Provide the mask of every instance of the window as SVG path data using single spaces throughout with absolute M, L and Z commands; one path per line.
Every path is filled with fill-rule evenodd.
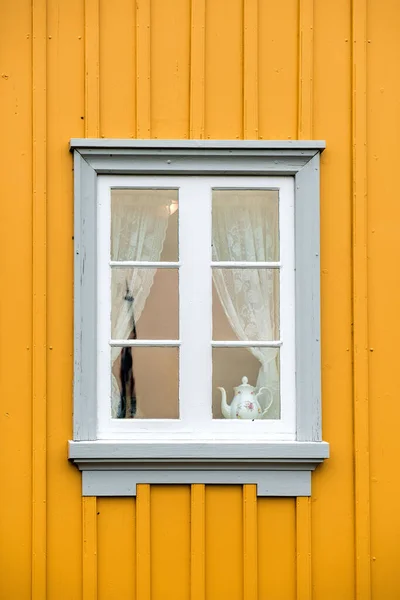
M 83 493 L 87 495 L 133 495 L 137 483 L 257 483 L 260 495 L 310 495 L 312 470 L 328 455 L 328 445 L 321 441 L 319 325 L 319 158 L 322 142 L 182 142 L 95 140 L 72 140 L 75 157 L 75 321 L 74 440 L 70 442 L 69 456 L 83 472 Z
M 201 439 L 236 437 L 252 440 L 256 437 L 281 440 L 295 439 L 294 198 L 293 177 L 103 176 L 98 176 L 98 233 L 97 244 L 98 318 L 97 376 L 98 420 L 97 437 L 103 439 L 134 437 L 138 439 Z M 239 387 L 234 406 L 230 403 L 234 387 Z

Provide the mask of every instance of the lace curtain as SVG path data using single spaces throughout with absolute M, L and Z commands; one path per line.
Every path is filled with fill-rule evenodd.
M 247 195 L 242 192 L 213 192 L 213 261 L 274 261 L 278 259 L 278 242 L 276 238 L 278 214 L 277 202 L 266 201 L 265 194 L 252 191 Z M 239 340 L 273 340 L 279 337 L 276 325 L 279 308 L 278 298 L 274 296 L 279 288 L 276 271 L 264 269 L 213 269 L 214 284 L 228 321 Z M 160 191 L 152 193 L 148 189 L 143 194 L 136 192 L 133 201 L 131 193 L 113 193 L 112 212 L 111 253 L 112 260 L 159 261 L 165 240 L 170 210 L 170 199 L 160 195 Z M 133 319 L 132 310 L 137 324 L 142 313 L 154 279 L 155 269 L 131 268 L 114 268 L 112 284 L 112 312 L 111 317 L 112 335 L 113 339 L 127 339 L 132 330 Z M 261 364 L 257 381 L 257 388 L 265 386 L 273 396 L 273 402 L 267 416 L 271 418 L 279 418 L 279 376 L 276 359 L 278 351 L 272 348 L 248 348 Z M 117 380 L 112 376 L 112 416 L 116 416 L 120 393 Z M 270 394 L 266 391 L 260 398 L 262 405 L 267 406 L 270 401 Z M 112 363 L 120 355 L 120 348 L 111 348 Z M 127 288 L 134 299 L 133 303 L 126 300 Z
M 275 232 L 278 232 L 278 202 L 266 201 L 265 192 L 250 191 L 247 196 L 242 192 L 213 192 L 213 261 L 277 261 L 279 241 Z M 270 269 L 232 269 L 213 269 L 213 278 L 215 287 L 227 318 L 238 339 L 242 341 L 252 340 L 257 341 L 278 339 L 279 335 L 276 325 L 279 314 L 279 302 L 276 296 L 279 285 L 278 272 Z M 272 394 L 273 401 L 266 418 L 279 418 L 279 376 L 277 362 L 278 350 L 273 348 L 248 348 L 261 364 L 257 381 L 257 388 L 264 386 L 269 390 L 260 396 L 260 403 L 263 408 L 269 405 Z
M 152 193 L 149 189 L 140 194 L 137 190 L 132 198 L 132 192 L 124 194 L 121 190 L 114 192 L 112 201 L 111 254 L 112 260 L 119 261 L 159 261 L 161 256 L 166 234 L 171 200 L 158 190 Z M 111 316 L 112 338 L 117 339 L 127 339 L 132 330 L 133 320 L 133 314 L 138 323 L 151 289 L 155 275 L 156 269 L 142 268 L 112 268 L 112 311 Z M 117 381 L 113 375 L 112 380 L 112 414 L 115 419 L 120 398 L 120 392 Z M 112 364 L 118 358 L 121 349 L 117 347 L 111 347 Z M 127 287 L 130 295 L 134 298 L 133 303 L 126 300 Z

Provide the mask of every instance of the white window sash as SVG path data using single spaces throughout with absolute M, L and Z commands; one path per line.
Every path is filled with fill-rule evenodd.
M 98 416 L 97 429 L 98 439 L 139 439 L 143 440 L 164 439 L 265 439 L 294 440 L 296 428 L 295 366 L 294 178 L 290 177 L 218 176 L 183 177 L 153 176 L 100 176 L 98 178 L 98 255 L 97 278 L 98 304 L 97 309 L 98 331 L 97 374 Z M 111 373 L 110 330 L 111 298 L 110 265 L 116 268 L 115 261 L 110 262 L 110 232 L 111 214 L 110 191 L 112 187 L 125 188 L 179 188 L 179 263 L 145 263 L 150 267 L 163 267 L 167 264 L 179 268 L 179 310 L 180 340 L 148 340 L 150 345 L 179 347 L 179 379 L 180 419 L 111 419 Z M 276 263 L 251 263 L 254 268 L 278 268 L 280 272 L 280 339 L 275 341 L 280 347 L 280 388 L 281 418 L 276 420 L 244 421 L 212 419 L 212 346 L 233 346 L 235 342 L 212 342 L 212 267 L 226 267 L 226 263 L 211 263 L 211 233 L 212 225 L 211 194 L 214 187 L 244 189 L 279 189 L 279 228 L 280 260 Z M 130 340 L 129 345 L 146 345 L 146 340 Z M 249 267 L 248 263 L 230 263 L 228 267 Z M 250 341 L 236 344 L 252 346 L 262 344 Z M 232 397 L 232 390 L 227 390 L 229 402 Z

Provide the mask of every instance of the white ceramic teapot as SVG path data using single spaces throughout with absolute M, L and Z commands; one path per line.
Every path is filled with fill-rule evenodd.
M 261 419 L 271 406 L 273 401 L 273 396 L 271 391 L 266 387 L 261 387 L 256 395 L 255 392 L 255 388 L 248 383 L 248 378 L 244 376 L 242 379 L 242 384 L 234 388 L 235 395 L 230 405 L 227 404 L 226 397 L 226 392 L 224 388 L 218 387 L 222 394 L 221 407 L 223 416 L 227 419 Z M 263 411 L 260 405 L 258 398 L 265 389 L 268 392 L 270 397 L 270 401 L 267 407 Z

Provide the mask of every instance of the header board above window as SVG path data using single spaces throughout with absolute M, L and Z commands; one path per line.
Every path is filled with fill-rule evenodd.
M 72 140 L 75 178 L 75 326 L 74 437 L 69 446 L 69 456 L 83 472 L 84 495 L 133 495 L 138 483 L 256 483 L 260 495 L 310 495 L 312 470 L 328 455 L 328 445 L 321 441 L 319 285 L 319 158 L 324 142 L 249 142 L 110 140 Z

